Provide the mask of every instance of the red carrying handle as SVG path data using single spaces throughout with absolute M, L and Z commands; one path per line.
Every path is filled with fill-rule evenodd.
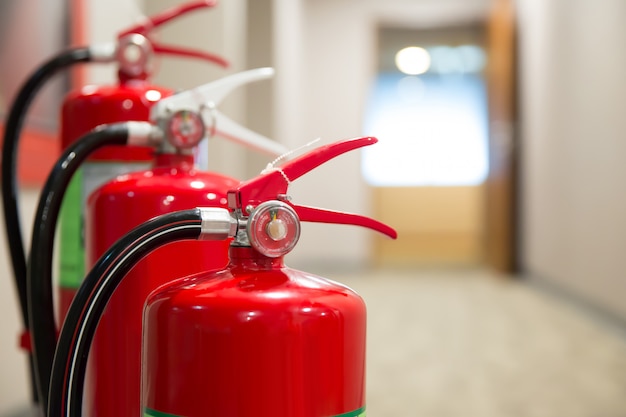
M 275 199 L 279 196 L 287 193 L 288 185 L 293 181 L 324 163 L 348 151 L 375 144 L 378 140 L 373 137 L 361 137 L 337 142 L 316 148 L 282 165 L 243 183 L 233 192 L 234 204 L 240 208 L 249 205 L 255 206 L 264 201 Z
M 217 0 L 203 0 L 191 2 L 173 7 L 165 11 L 147 18 L 145 22 L 136 25 L 119 33 L 118 40 L 133 34 L 139 34 L 144 36 L 150 38 L 149 33 L 154 29 L 176 18 L 198 9 L 213 7 L 217 5 Z M 225 68 L 229 66 L 228 61 L 217 55 L 198 50 L 181 47 L 161 44 L 151 39 L 150 40 L 154 53 L 173 55 L 184 57 L 201 59 L 218 65 Z
M 232 190 L 228 194 L 230 208 L 244 210 L 249 206 L 256 206 L 265 201 L 280 199 L 294 208 L 301 221 L 340 224 L 347 224 L 360 226 L 375 230 L 395 239 L 398 233 L 392 228 L 375 220 L 361 215 L 317 208 L 294 205 L 286 199 L 287 188 L 291 182 L 328 161 L 346 152 L 377 143 L 377 139 L 373 137 L 362 137 L 337 142 L 314 149 L 287 163 L 281 167 L 272 169 L 267 172 L 241 184 L 236 190 Z
M 158 27 L 167 22 L 192 11 L 203 8 L 213 7 L 218 4 L 216 0 L 205 0 L 201 1 L 195 1 L 173 7 L 162 12 L 147 18 L 147 21 L 136 25 L 119 33 L 118 35 L 118 39 L 125 36 L 136 33 L 139 34 L 146 35 L 154 28 Z
M 342 224 L 359 226 L 371 229 L 383 234 L 393 239 L 397 239 L 397 233 L 395 229 L 383 223 L 368 217 L 356 214 L 317 208 L 293 205 L 288 202 L 285 202 L 293 207 L 301 221 L 335 224 Z

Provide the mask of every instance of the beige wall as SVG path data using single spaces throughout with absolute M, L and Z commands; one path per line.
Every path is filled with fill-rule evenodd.
M 522 198 L 523 264 L 529 275 L 565 289 L 626 319 L 626 184 L 626 139 L 626 119 L 624 115 L 626 92 L 626 2 L 621 0 L 589 1 L 566 1 L 519 0 L 520 28 L 522 171 Z
M 112 0 L 105 2 L 91 1 L 87 0 L 85 9 L 86 19 L 89 23 L 85 25 L 85 36 L 89 43 L 107 43 L 115 41 L 118 32 L 127 28 L 138 22 L 144 14 L 143 11 L 143 0 L 136 0 L 132 1 L 122 0 Z M 115 64 L 108 64 L 90 65 L 85 67 L 87 83 L 111 83 L 117 81 L 117 68 Z

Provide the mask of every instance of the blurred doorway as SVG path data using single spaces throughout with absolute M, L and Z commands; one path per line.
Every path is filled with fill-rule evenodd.
M 377 74 L 373 83 L 364 120 L 364 133 L 386 138 L 377 148 L 363 151 L 363 175 L 373 188 L 375 217 L 398 226 L 401 239 L 395 242 L 379 239 L 375 243 L 375 257 L 378 264 L 395 265 L 477 265 L 485 263 L 502 271 L 510 271 L 514 264 L 514 236 L 512 142 L 513 107 L 509 105 L 514 96 L 512 20 L 506 22 L 506 12 L 495 7 L 493 16 L 478 24 L 420 30 L 389 27 L 379 28 Z M 510 0 L 501 1 L 510 5 Z

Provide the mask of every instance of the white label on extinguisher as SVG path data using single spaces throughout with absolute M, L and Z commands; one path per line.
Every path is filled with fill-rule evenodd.
M 126 163 L 116 162 L 87 162 L 77 171 L 67 189 L 60 216 L 61 221 L 60 236 L 60 287 L 76 290 L 80 285 L 85 275 L 84 213 L 87 199 L 91 193 L 99 187 L 117 176 L 149 168 L 151 162 L 130 162 Z
M 87 199 L 92 192 L 109 181 L 117 176 L 122 175 L 141 170 L 148 169 L 151 164 L 147 162 L 141 163 L 136 162 L 132 163 L 120 163 L 98 162 L 89 162 L 84 164 L 83 168 L 82 207 L 85 207 Z

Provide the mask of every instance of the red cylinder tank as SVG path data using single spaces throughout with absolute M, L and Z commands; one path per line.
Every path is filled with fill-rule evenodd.
M 224 267 L 228 261 L 228 241 L 189 241 L 168 245 L 159 249 L 142 260 L 130 273 L 113 295 L 98 326 L 90 355 L 86 384 L 86 413 L 94 417 L 127 416 L 140 415 L 141 343 L 142 310 L 144 301 L 155 288 L 180 276 Z M 87 266 L 91 267 L 104 252 L 118 239 L 133 228 L 155 216 L 173 211 L 193 208 L 199 206 L 226 207 L 226 191 L 236 185 L 239 181 L 220 174 L 202 172 L 194 169 L 192 155 L 156 155 L 155 165 L 153 169 L 122 175 L 100 187 L 90 196 L 86 211 L 86 246 Z
M 66 192 L 60 217 L 60 262 L 59 285 L 59 310 L 61 323 L 64 318 L 71 302 L 85 275 L 84 222 L 83 208 L 87 197 L 95 188 L 118 175 L 147 168 L 152 164 L 154 150 L 150 147 L 124 146 L 109 146 L 96 152 L 75 175 Z M 171 90 L 153 85 L 143 80 L 131 80 L 118 85 L 106 86 L 86 86 L 67 95 L 62 106 L 61 143 L 64 149 L 94 128 L 103 124 L 130 121 L 149 121 L 150 109 L 155 102 L 172 94 Z
M 147 301 L 144 314 L 143 365 L 143 411 L 145 416 L 163 416 L 300 417 L 365 416 L 364 399 L 366 312 L 363 300 L 349 288 L 317 276 L 290 269 L 284 265 L 283 258 L 269 258 L 249 247 L 235 247 L 230 248 L 231 263 L 224 270 L 199 274 L 164 286 L 153 293 Z

